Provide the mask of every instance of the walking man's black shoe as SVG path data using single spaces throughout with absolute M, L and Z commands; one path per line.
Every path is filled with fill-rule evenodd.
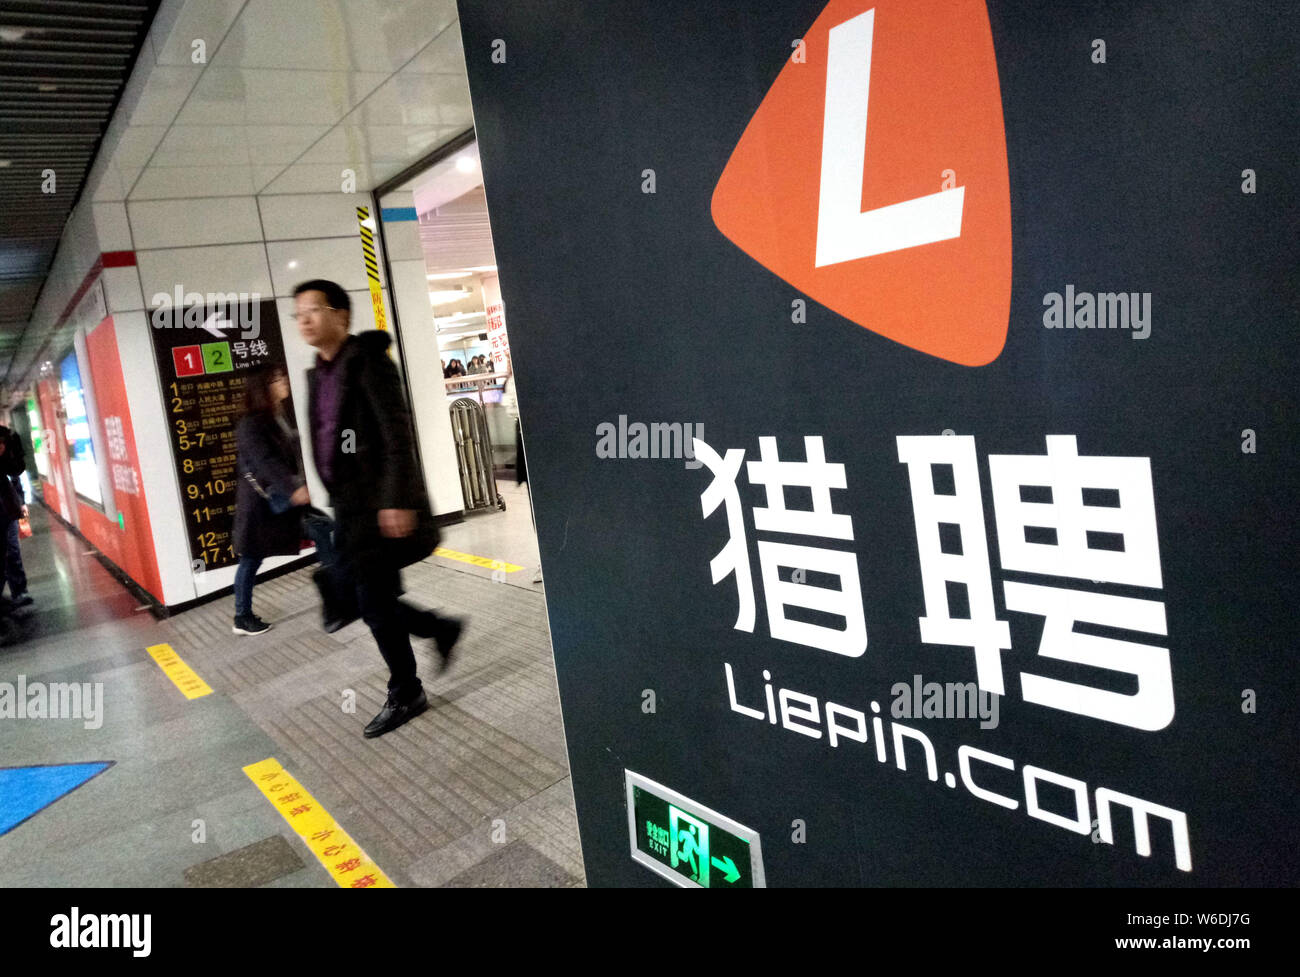
M 463 620 L 455 618 L 444 618 L 440 623 L 439 629 L 435 636 L 436 647 L 441 659 L 440 673 L 445 672 L 450 666 L 453 655 L 453 650 L 459 640 L 464 627 Z
M 312 575 L 313 581 L 317 587 L 322 599 L 322 627 L 325 633 L 334 633 L 358 619 L 359 612 L 355 604 L 355 599 L 346 588 L 341 588 L 333 573 L 326 568 L 319 568 Z
M 355 617 L 340 617 L 334 618 L 324 617 L 322 623 L 322 627 L 325 633 L 330 634 L 335 633 L 358 619 Z
M 369 738 L 378 737 L 402 725 L 427 709 L 428 704 L 426 694 L 422 688 L 417 697 L 408 704 L 399 704 L 391 693 L 383 708 L 364 729 L 364 737 Z

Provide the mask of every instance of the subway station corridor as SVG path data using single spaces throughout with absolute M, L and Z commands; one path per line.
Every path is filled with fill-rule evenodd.
M 0 960 L 36 974 L 142 959 L 254 969 L 442 964 L 468 940 L 527 953 L 555 937 L 640 935 L 648 918 L 620 889 L 800 889 L 863 906 L 869 926 L 791 927 L 782 894 L 708 900 L 736 917 L 655 917 L 672 950 L 763 939 L 762 955 L 842 944 L 880 966 L 968 969 L 976 947 L 1006 969 L 1055 957 L 1111 963 L 1135 950 L 1288 953 L 1270 895 L 1300 883 L 1300 674 L 1292 659 L 1300 618 L 1299 194 L 1300 18 L 1286 0 L 0 0 L 0 898 Z M 386 901 L 332 890 L 401 889 Z
M 572 886 L 584 883 L 542 595 L 525 567 L 528 584 L 504 586 L 479 566 L 437 556 L 404 572 L 409 600 L 469 619 L 467 630 L 450 671 L 437 677 L 428 649 L 416 649 L 431 708 L 400 729 L 374 741 L 361 738 L 361 726 L 383 704 L 386 673 L 368 631 L 359 621 L 330 636 L 320 630 L 318 597 L 305 568 L 261 582 L 255 592 L 258 612 L 275 626 L 263 636 L 234 637 L 230 597 L 156 621 L 72 534 L 39 506 L 31 506 L 34 535 L 23 546 L 33 605 L 10 613 L 8 641 L 0 649 L 0 676 L 6 681 L 103 683 L 101 724 L 73 717 L 0 721 L 0 886 L 332 886 L 350 884 L 327 871 L 243 767 L 274 758 L 396 886 Z M 190 700 L 146 649 L 166 644 L 213 691 Z M 79 786 L 60 795 L 59 770 L 69 765 L 110 764 Z M 498 540 L 511 538 L 507 519 L 527 521 L 526 501 L 495 517 Z M 457 553 L 480 542 L 471 519 L 451 533 Z M 355 712 L 343 709 L 347 691 L 355 692 Z

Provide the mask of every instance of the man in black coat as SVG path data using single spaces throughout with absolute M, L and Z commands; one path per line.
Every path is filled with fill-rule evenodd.
M 418 674 L 409 636 L 434 639 L 444 670 L 462 629 L 461 622 L 418 609 L 401 599 L 400 568 L 429 555 L 437 544 L 437 535 L 415 449 L 411 420 L 397 370 L 387 353 L 391 337 L 379 330 L 350 335 L 350 297 L 337 283 L 314 279 L 295 288 L 295 316 L 303 339 L 317 350 L 316 366 L 308 372 L 310 427 L 315 464 L 336 511 L 336 546 L 341 564 L 355 580 L 358 606 L 390 671 L 387 703 L 363 732 L 369 738 L 395 729 L 427 708 L 427 700 Z

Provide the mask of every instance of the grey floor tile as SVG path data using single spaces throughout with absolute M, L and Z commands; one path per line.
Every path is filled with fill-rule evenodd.
M 263 885 L 304 868 L 304 861 L 282 836 L 275 835 L 190 867 L 183 872 L 186 883 L 189 887 L 213 888 L 243 888 Z
M 8 765 L 114 759 L 111 769 L 0 838 L 0 885 L 184 885 L 204 864 L 233 867 L 212 877 L 274 887 L 336 885 L 241 768 L 272 756 L 281 762 L 394 881 L 402 885 L 575 885 L 583 879 L 543 594 L 532 582 L 537 557 L 524 489 L 507 485 L 508 511 L 469 518 L 444 534 L 448 547 L 525 566 L 503 587 L 486 570 L 437 557 L 404 572 L 408 600 L 469 622 L 455 664 L 446 674 L 436 674 L 437 655 L 426 641 L 415 645 L 430 701 L 429 712 L 383 738 L 365 741 L 360 730 L 383 703 L 387 675 L 369 632 L 360 621 L 330 636 L 319 630 L 317 596 L 307 569 L 257 584 L 255 606 L 276 628 L 257 638 L 233 637 L 229 596 L 161 621 L 134 612 L 135 603 L 64 529 L 47 527 L 27 563 L 41 617 L 21 644 L 0 648 L 0 682 L 18 674 L 45 681 L 102 681 L 105 721 L 94 731 L 73 720 L 0 723 L 0 754 Z M 143 649 L 165 641 L 215 690 L 210 696 L 188 701 Z M 243 862 L 259 843 L 299 858 L 300 867 L 270 859 L 284 870 L 264 880 Z M 499 819 L 507 824 L 507 845 L 492 843 L 492 825 Z M 345 689 L 355 696 L 355 712 L 343 712 Z M 205 842 L 193 841 L 195 819 L 204 823 Z

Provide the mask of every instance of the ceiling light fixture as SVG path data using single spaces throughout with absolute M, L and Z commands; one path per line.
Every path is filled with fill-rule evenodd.
M 459 271 L 457 272 L 447 272 L 430 274 L 426 275 L 427 280 L 434 281 L 447 280 L 451 280 L 468 277 L 472 273 L 468 271 Z
M 292 260 L 288 262 L 287 266 L 290 270 L 298 268 L 298 260 Z
M 478 162 L 473 156 L 467 155 L 462 155 L 456 159 L 456 168 L 459 172 L 468 173 L 475 171 L 478 167 Z
M 464 300 L 472 296 L 471 290 L 464 286 L 455 286 L 448 289 L 430 290 L 429 295 L 431 304 L 436 305 L 448 304 Z
M 496 274 L 498 269 L 496 265 L 492 265 L 488 266 L 475 266 L 468 269 L 470 272 L 478 274 Z

